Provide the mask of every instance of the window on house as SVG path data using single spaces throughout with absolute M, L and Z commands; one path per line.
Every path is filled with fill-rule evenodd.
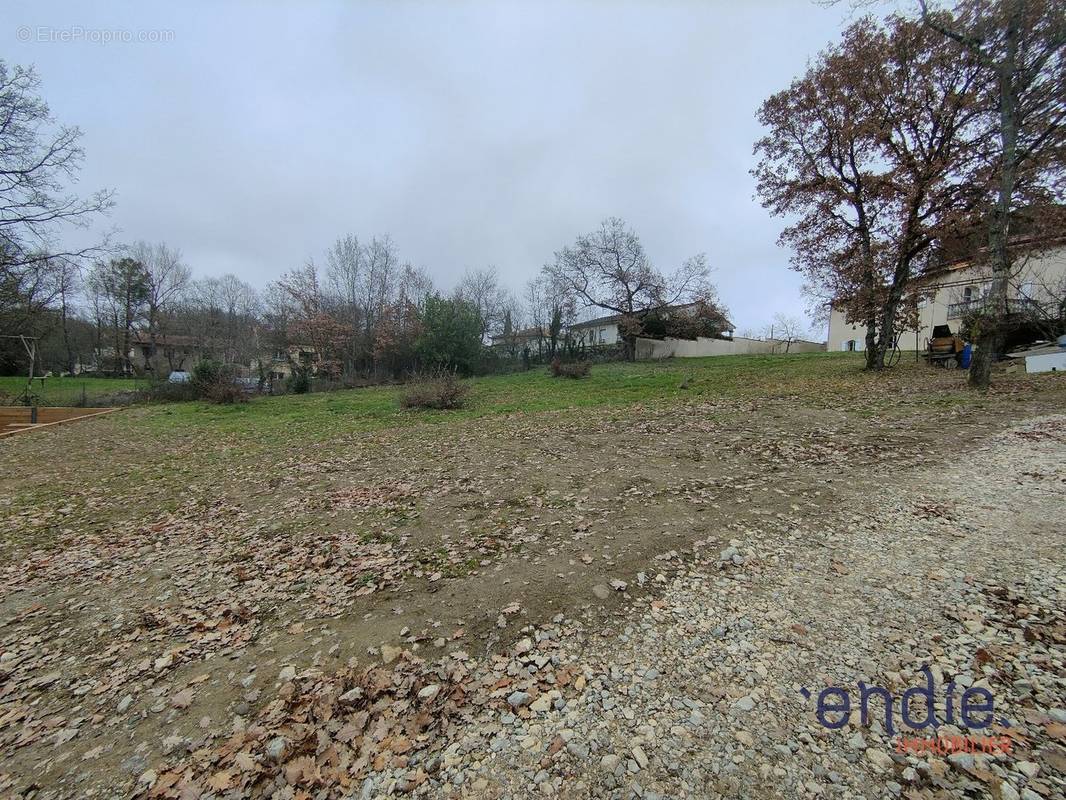
M 599 332 L 599 343 L 605 343 L 606 340 L 605 335 L 605 329 L 600 329 Z
M 963 291 L 963 302 L 969 303 L 973 300 L 974 296 L 974 288 L 970 286 L 966 286 Z

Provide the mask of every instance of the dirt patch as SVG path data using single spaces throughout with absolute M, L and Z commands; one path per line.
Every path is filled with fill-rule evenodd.
M 359 434 L 267 462 L 235 463 L 211 475 L 185 474 L 178 488 L 168 467 L 188 444 L 163 453 L 146 448 L 106 468 L 101 482 L 77 484 L 61 466 L 63 497 L 43 495 L 30 504 L 23 486 L 17 512 L 6 523 L 18 544 L 0 575 L 0 747 L 12 787 L 25 788 L 32 779 L 63 797 L 135 779 L 158 760 L 226 735 L 236 717 L 253 718 L 288 668 L 332 670 L 380 661 L 382 648 L 400 645 L 428 658 L 464 651 L 480 656 L 512 644 L 523 627 L 559 615 L 606 614 L 668 577 L 691 556 L 694 542 L 723 549 L 758 525 L 789 536 L 800 520 L 807 531 L 873 486 L 886 485 L 912 466 L 952 463 L 977 439 L 1021 416 L 1047 410 L 1047 398 L 1024 396 L 977 404 L 960 415 L 904 404 L 882 417 L 791 398 L 697 401 L 672 408 L 553 412 Z M 158 491 L 156 467 L 170 483 L 172 509 L 136 502 L 137 493 Z

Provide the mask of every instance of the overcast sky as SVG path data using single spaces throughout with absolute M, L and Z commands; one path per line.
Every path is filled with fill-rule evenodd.
M 234 273 L 259 287 L 310 257 L 324 263 L 324 251 L 341 234 L 391 234 L 405 259 L 427 268 L 440 288 L 450 288 L 465 268 L 493 265 L 516 292 L 562 246 L 611 215 L 622 216 L 638 231 L 654 263 L 666 271 L 700 250 L 707 253 L 717 287 L 739 329 L 760 327 L 777 311 L 801 314 L 800 280 L 775 242 L 782 225 L 752 200 L 752 146 L 761 131 L 753 116 L 762 99 L 787 85 L 849 20 L 848 4 L 826 8 L 806 0 L 548 3 L 544 2 L 130 3 L 7 3 L 5 60 L 37 66 L 45 96 L 58 120 L 83 128 L 86 158 L 79 189 L 115 188 L 118 203 L 110 219 L 123 240 L 164 241 L 180 248 L 197 275 Z M 108 35 L 135 41 L 98 41 Z

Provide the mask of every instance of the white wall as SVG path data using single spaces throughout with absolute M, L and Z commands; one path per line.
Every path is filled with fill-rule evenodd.
M 1026 372 L 1033 373 L 1060 371 L 1066 372 L 1066 351 L 1049 353 L 1032 356 L 1027 356 L 1025 360 Z
M 694 340 L 668 338 L 660 340 L 654 339 L 636 338 L 636 358 L 642 360 L 649 360 L 673 357 L 700 357 L 724 355 L 785 353 L 785 345 L 784 341 L 753 339 L 738 336 L 731 340 L 700 337 Z M 788 348 L 788 353 L 822 352 L 826 347 L 821 343 L 795 341 Z

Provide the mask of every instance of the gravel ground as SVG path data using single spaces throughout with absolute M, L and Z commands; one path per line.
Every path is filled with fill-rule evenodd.
M 452 728 L 438 757 L 370 777 L 360 788 L 362 798 L 404 790 L 426 795 L 605 797 L 940 797 L 1049 798 L 1066 796 L 1066 672 L 1066 568 L 1061 521 L 1066 518 L 1066 415 L 1030 420 L 992 438 L 971 457 L 945 470 L 912 471 L 902 480 L 871 490 L 869 503 L 820 530 L 802 530 L 781 519 L 751 530 L 726 551 L 703 552 L 659 594 L 644 596 L 621 634 L 606 635 L 564 622 L 534 632 L 496 672 L 511 680 L 501 691 L 508 701 Z M 940 720 L 944 721 L 944 686 L 989 688 L 995 700 L 994 727 L 966 731 L 959 723 L 908 735 L 937 738 L 947 748 L 963 735 L 1009 741 L 1010 752 L 899 753 L 901 738 L 885 731 L 884 706 L 874 702 L 867 725 L 856 708 L 843 729 L 829 730 L 817 723 L 814 696 L 827 685 L 847 688 L 857 704 L 859 680 L 889 688 L 897 697 L 905 688 L 924 684 L 923 666 L 931 668 Z M 579 678 L 558 689 L 555 674 L 569 667 Z

